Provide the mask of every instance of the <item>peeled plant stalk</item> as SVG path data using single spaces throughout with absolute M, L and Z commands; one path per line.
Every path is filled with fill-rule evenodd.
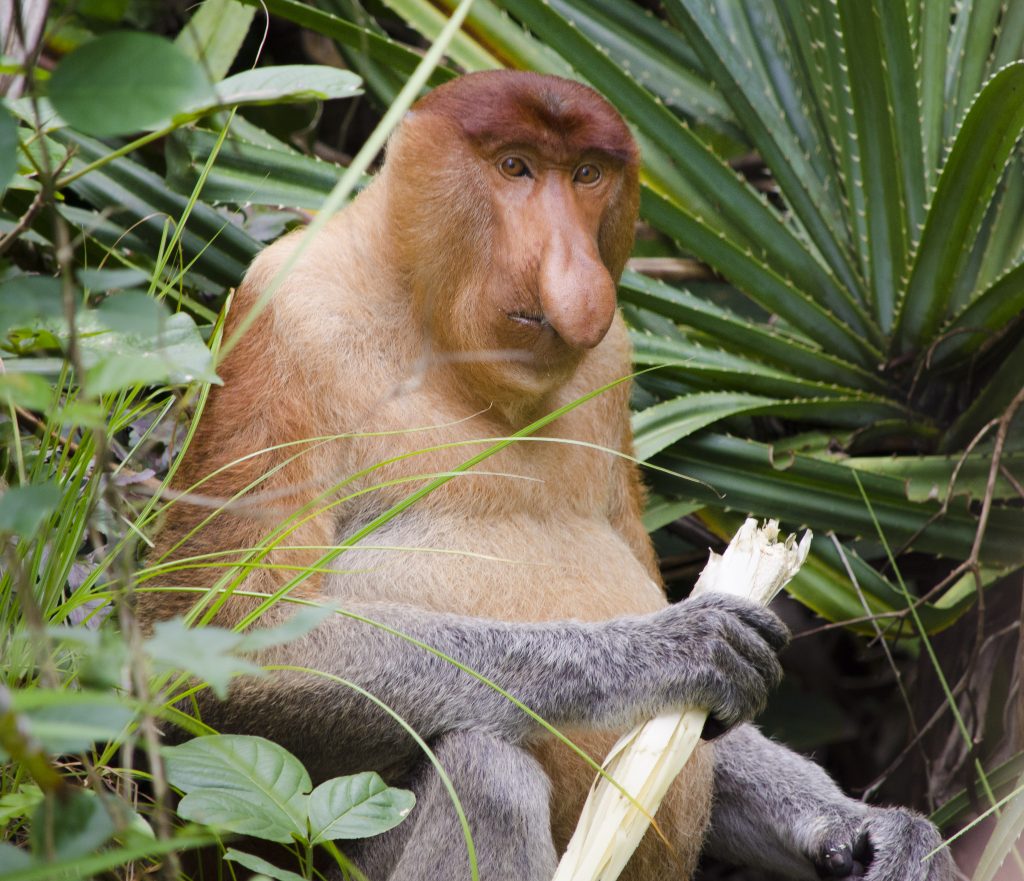
M 603 776 L 598 777 L 589 794 L 575 832 L 552 881 L 615 881 L 636 849 L 669 786 L 683 768 L 697 745 L 708 711 L 696 708 L 666 711 L 638 727 L 617 742 L 604 763 L 604 770 L 642 807 L 642 811 Z M 693 596 L 712 591 L 741 596 L 766 606 L 801 567 L 808 553 L 812 536 L 808 530 L 797 545 L 793 535 L 783 542 L 778 541 L 778 521 L 772 519 L 759 528 L 755 519 L 747 519 L 721 556 L 713 552 L 694 589 Z

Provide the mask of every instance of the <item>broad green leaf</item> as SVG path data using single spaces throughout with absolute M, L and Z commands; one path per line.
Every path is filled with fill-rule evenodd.
M 226 75 L 243 43 L 256 12 L 255 8 L 244 6 L 234 0 L 205 0 L 199 7 L 175 40 L 175 44 L 189 57 L 199 62 L 212 82 L 217 82 Z
M 959 131 L 942 172 L 928 214 L 896 325 L 896 348 L 899 353 L 914 352 L 931 339 L 946 314 L 954 286 L 1007 163 L 1024 127 L 1024 61 L 1008 66 L 995 75 L 978 94 Z
M 201 67 L 168 40 L 148 33 L 115 32 L 91 40 L 60 61 L 49 81 L 49 99 L 68 124 L 87 134 L 102 137 L 127 134 L 164 125 L 188 107 L 209 102 L 211 91 L 209 82 Z
M 191 317 L 184 313 L 166 315 L 151 323 L 144 320 L 140 310 L 129 311 L 126 305 L 117 304 L 119 309 L 98 310 L 97 319 L 109 328 L 83 338 L 81 344 L 82 359 L 87 368 L 85 384 L 90 394 L 97 395 L 140 385 L 163 384 L 184 384 L 196 381 L 220 383 L 213 369 L 213 359 Z M 141 294 L 123 294 L 104 303 L 131 298 L 134 304 L 147 300 L 155 305 L 160 305 Z M 115 314 L 122 329 L 110 326 Z
M 29 539 L 53 513 L 60 502 L 62 493 L 60 487 L 52 482 L 32 485 L 8 487 L 0 497 L 0 534 L 12 534 Z
M 14 119 L 4 106 L 0 103 L 0 195 L 6 189 L 17 169 L 18 134 L 17 129 L 17 124 Z
M 284 843 L 307 839 L 307 794 L 312 785 L 309 776 L 297 758 L 282 747 L 264 738 L 241 735 L 212 735 L 195 739 L 163 750 L 169 783 L 186 793 L 178 807 L 178 814 L 185 819 L 216 826 L 235 832 Z
M 105 292 L 128 289 L 149 283 L 150 276 L 142 270 L 128 267 L 117 269 L 80 269 L 77 274 L 79 282 L 86 288 L 96 292 L 100 291 Z
M 412 809 L 416 799 L 410 791 L 389 787 L 374 771 L 329 780 L 314 789 L 309 800 L 310 841 L 315 844 L 333 840 L 363 838 L 380 834 L 398 825 Z
M 713 423 L 731 416 L 756 410 L 777 403 L 773 398 L 739 393 L 707 392 L 688 395 L 663 402 L 634 414 L 632 418 L 635 456 L 642 461 L 647 459 L 673 443 Z
M 352 72 L 322 65 L 305 65 L 297 64 L 255 68 L 231 76 L 216 85 L 214 100 L 195 103 L 186 109 L 189 116 L 200 115 L 220 107 L 314 100 L 326 100 L 353 97 L 361 93 L 361 79 Z
M 291 642 L 305 636 L 335 611 L 328 606 L 304 606 L 299 608 L 281 623 L 269 628 L 262 627 L 251 629 L 241 634 L 241 639 L 238 644 L 238 650 L 246 652 L 255 652 L 266 648 Z
M 28 373 L 15 372 L 8 362 L 5 373 L 0 373 L 0 400 L 7 406 L 14 405 L 41 412 L 48 410 L 53 399 L 53 391 L 51 386 L 43 377 Z
M 847 536 L 876 536 L 874 523 L 864 504 L 851 469 L 845 466 L 791 453 L 778 462 L 770 445 L 714 434 L 693 435 L 674 446 L 654 462 L 693 479 L 684 481 L 656 471 L 650 477 L 656 489 L 665 494 L 765 517 L 778 516 L 779 499 L 785 499 L 787 520 L 799 523 L 813 523 L 819 531 L 833 530 Z M 973 545 L 977 526 L 976 517 L 954 505 L 941 517 L 939 503 L 909 502 L 902 480 L 864 473 L 860 475 L 884 534 L 894 547 L 911 540 L 910 547 L 952 559 L 966 559 Z M 1018 538 L 1024 529 L 1024 511 L 993 506 L 982 550 L 985 565 L 1024 565 L 1024 548 Z
M 64 324 L 64 311 L 61 280 L 50 276 L 18 274 L 0 284 L 0 338 L 7 336 L 12 330 L 42 328 L 54 331 Z
M 40 743 L 46 752 L 57 755 L 84 751 L 97 742 L 111 741 L 120 736 L 137 713 L 129 701 L 111 692 L 86 690 L 68 691 L 35 688 L 13 691 L 11 709 L 24 719 L 33 738 Z
M 96 851 L 112 837 L 115 831 L 115 826 L 103 798 L 90 790 L 75 788 L 61 797 L 52 794 L 40 804 L 35 812 L 31 826 L 31 842 L 32 850 L 37 859 L 46 858 L 57 860 L 78 858 Z
M 0 842 L 0 876 L 6 878 L 21 870 L 27 869 L 32 866 L 34 862 L 28 851 L 24 848 L 16 846 L 7 842 Z
M 225 860 L 235 862 L 258 875 L 282 881 L 305 881 L 304 877 L 294 872 L 282 869 L 270 862 L 255 855 L 232 848 L 228 848 L 223 856 Z
M 903 481 L 908 499 L 912 501 L 946 500 L 950 494 L 950 483 L 955 474 L 956 479 L 952 487 L 952 496 L 966 496 L 976 501 L 983 499 L 987 488 L 992 454 L 975 452 L 965 456 L 875 456 L 853 457 L 844 460 L 844 464 L 858 470 L 891 476 Z M 994 487 L 994 499 L 1000 500 L 1018 499 L 1019 495 L 1014 485 L 1007 479 L 1007 475 L 1019 484 L 1024 483 L 1024 453 L 1004 453 Z
M 932 193 L 943 159 L 944 135 L 945 81 L 946 77 L 951 16 L 949 3 L 945 2 L 929 2 L 925 1 L 921 5 L 918 40 L 920 61 L 919 65 L 918 86 L 921 93 L 922 115 L 922 138 L 924 150 L 924 166 L 927 177 L 928 193 Z
M 145 642 L 145 650 L 158 669 L 168 671 L 185 671 L 208 684 L 220 700 L 226 699 L 230 680 L 238 674 L 261 675 L 263 671 L 258 665 L 240 656 L 243 634 L 213 626 L 189 627 L 179 617 L 154 624 L 153 635 Z

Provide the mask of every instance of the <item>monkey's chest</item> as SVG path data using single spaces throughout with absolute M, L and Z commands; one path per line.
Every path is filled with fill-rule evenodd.
M 335 598 L 351 601 L 391 601 L 444 611 L 510 620 L 543 620 L 571 618 L 597 620 L 658 609 L 666 603 L 663 595 L 617 532 L 601 520 L 563 515 L 555 522 L 524 513 L 489 517 L 476 511 L 473 515 L 413 509 L 385 525 L 339 558 L 334 564 L 343 570 L 329 579 L 328 590 Z

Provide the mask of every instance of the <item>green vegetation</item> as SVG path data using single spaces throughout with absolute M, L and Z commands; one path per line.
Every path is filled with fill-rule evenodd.
M 1009 673 L 970 675 L 987 642 L 981 625 L 959 682 L 944 680 L 941 636 L 1024 565 L 1024 151 L 1024 4 L 1001 0 L 664 0 L 656 14 L 621 0 L 474 0 L 463 31 L 442 32 L 455 0 L 266 0 L 273 23 L 266 43 L 257 0 L 207 0 L 188 20 L 142 0 L 84 0 L 78 3 L 21 4 L 25 50 L 0 59 L 8 91 L 0 110 L 0 567 L 0 615 L 5 626 L 0 685 L 0 876 L 17 880 L 88 877 L 161 862 L 173 876 L 179 855 L 233 830 L 288 843 L 296 856 L 289 872 L 233 849 L 238 864 L 279 879 L 315 876 L 314 846 L 347 866 L 335 840 L 383 832 L 409 811 L 409 797 L 371 775 L 336 779 L 315 789 L 294 757 L 260 739 L 201 738 L 160 754 L 156 723 L 173 719 L 210 734 L 173 705 L 196 675 L 220 692 L 232 676 L 251 671 L 243 634 L 173 625 L 145 639 L 132 619 L 132 592 L 155 588 L 170 570 L 141 560 L 167 498 L 163 494 L 216 374 L 223 303 L 260 246 L 358 187 L 407 100 L 458 72 L 508 65 L 586 79 L 630 121 L 644 152 L 643 229 L 620 291 L 641 369 L 634 400 L 638 457 L 652 460 L 651 530 L 687 516 L 694 527 L 727 537 L 747 513 L 811 527 L 820 538 L 790 593 L 820 616 L 881 639 L 899 672 L 919 653 L 944 689 L 949 710 L 936 724 L 962 735 L 960 781 L 973 795 L 953 798 L 935 815 L 954 831 L 970 809 L 1000 804 L 1001 817 L 973 881 L 989 881 L 1024 827 L 1024 760 L 1007 756 L 1000 722 L 962 716 L 963 692 L 986 705 L 1007 700 Z M 220 790 L 201 768 L 206 749 L 232 758 L 231 777 Z M 257 798 L 274 768 L 289 771 L 268 805 Z M 316 622 L 310 613 L 263 639 L 290 638 Z M 187 794 L 174 815 L 168 787 Z

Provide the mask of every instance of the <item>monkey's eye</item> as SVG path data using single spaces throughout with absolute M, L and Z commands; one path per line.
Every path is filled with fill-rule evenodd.
M 524 160 L 515 156 L 508 156 L 501 160 L 499 164 L 499 168 L 505 176 L 512 178 L 517 178 L 526 176 L 530 176 L 530 171 Z
M 585 164 L 578 167 L 574 173 L 573 178 L 574 182 L 586 185 L 595 183 L 601 179 L 601 171 L 598 166 L 591 164 Z

